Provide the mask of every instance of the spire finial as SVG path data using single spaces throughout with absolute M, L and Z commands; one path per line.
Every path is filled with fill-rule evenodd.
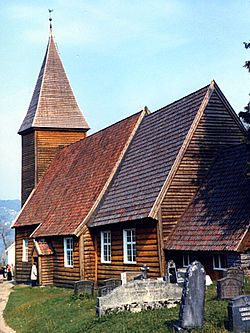
M 50 28 L 50 35 L 52 35 L 52 19 L 51 14 L 53 11 L 53 9 L 48 9 L 49 13 Z

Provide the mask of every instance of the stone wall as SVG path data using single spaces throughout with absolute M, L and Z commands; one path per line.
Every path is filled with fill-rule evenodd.
M 164 281 L 152 280 L 149 279 L 145 280 L 137 280 L 121 286 L 116 288 L 109 294 L 105 296 L 97 298 L 96 312 L 98 316 L 101 316 L 111 312 L 127 310 L 133 312 L 139 312 L 142 310 L 159 308 L 166 307 L 170 307 L 174 306 L 179 303 L 181 298 L 182 288 L 174 284 L 171 284 Z
M 240 257 L 241 263 L 241 268 L 243 269 L 246 276 L 250 276 L 250 253 L 249 251 L 245 253 L 241 253 Z

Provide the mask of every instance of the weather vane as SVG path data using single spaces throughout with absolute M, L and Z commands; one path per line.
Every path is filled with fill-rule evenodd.
M 53 11 L 53 9 L 48 9 L 49 13 L 50 29 L 51 34 L 52 32 L 52 19 L 51 14 Z

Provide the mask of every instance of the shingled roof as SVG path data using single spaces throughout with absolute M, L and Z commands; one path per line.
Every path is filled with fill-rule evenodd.
M 18 227 L 32 225 L 39 225 L 34 234 L 34 237 L 54 235 L 65 235 L 74 234 L 91 212 L 101 197 L 119 164 L 145 112 L 143 111 L 132 116 L 63 149 L 54 159 L 45 175 L 39 183 L 37 187 L 30 196 L 13 226 Z
M 20 128 L 18 133 L 20 134 L 33 128 L 52 128 L 69 129 L 88 130 L 89 127 L 85 119 L 78 106 L 61 61 L 52 35 L 51 35 L 49 39 L 48 45 L 32 98 L 26 115 Z
M 203 251 L 237 251 L 250 225 L 250 179 L 246 177 L 247 169 L 247 161 L 249 161 L 250 153 L 246 145 L 242 144 L 225 150 L 220 154 L 209 174 L 207 180 L 198 192 L 195 198 L 186 211 L 178 223 L 174 231 L 170 236 L 167 242 L 166 249 L 170 250 Z
M 90 222 L 90 226 L 96 226 L 150 217 L 151 210 L 175 161 L 193 122 L 203 102 L 210 94 L 212 90 L 209 85 L 149 115 L 145 116 L 138 130 L 122 164 L 111 186 L 107 192 L 95 216 Z

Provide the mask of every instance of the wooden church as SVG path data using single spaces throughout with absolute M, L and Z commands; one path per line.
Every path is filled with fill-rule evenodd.
M 178 267 L 185 267 L 196 258 L 204 265 L 207 273 L 214 279 L 221 277 L 225 268 L 234 265 L 241 265 L 247 272 L 249 267 L 250 178 L 247 170 L 250 159 L 250 152 L 245 140 L 247 131 L 215 82 L 152 113 L 147 108 L 94 134 L 87 136 L 89 127 L 77 104 L 61 61 L 51 32 L 45 55 L 28 111 L 19 130 L 22 140 L 22 209 L 14 223 L 16 247 L 16 281 L 23 284 L 29 281 L 32 262 L 37 261 L 39 274 L 38 281 L 40 285 L 71 286 L 80 279 L 98 281 L 112 277 L 119 278 L 123 272 L 138 271 L 143 264 L 149 266 L 149 277 L 156 278 L 165 275 L 168 261 L 173 259 Z

